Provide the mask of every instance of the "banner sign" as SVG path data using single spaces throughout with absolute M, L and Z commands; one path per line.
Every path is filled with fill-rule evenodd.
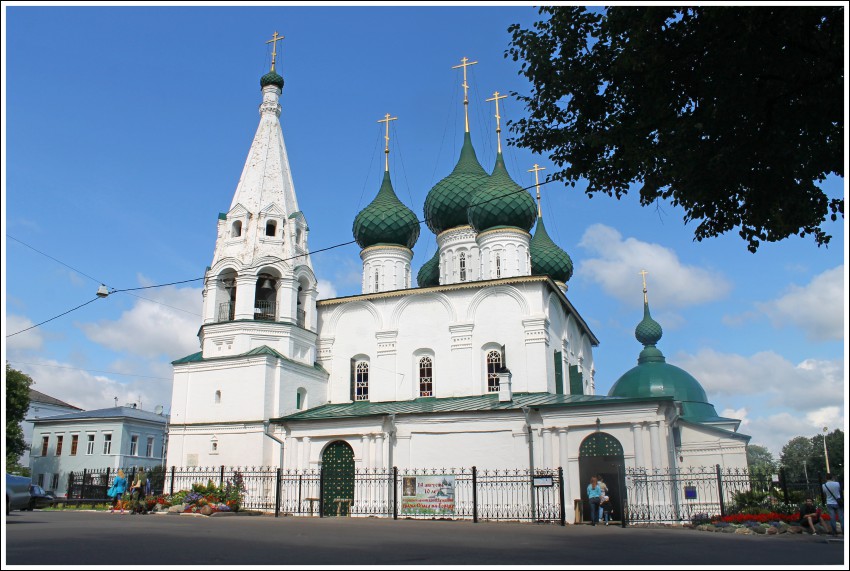
M 453 515 L 455 510 L 455 475 L 434 475 L 430 476 L 402 476 L 402 492 L 401 513 L 411 515 Z

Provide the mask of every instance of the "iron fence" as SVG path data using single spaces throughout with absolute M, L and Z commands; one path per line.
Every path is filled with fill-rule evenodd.
M 123 470 L 129 487 L 136 478 L 137 466 L 117 469 L 112 468 L 94 469 L 85 469 L 81 471 L 69 473 L 66 497 L 72 499 L 107 499 L 107 491 L 113 484 L 119 470 Z M 158 467 L 146 470 L 146 476 L 150 483 L 151 494 L 162 494 L 164 490 L 165 473 L 163 468 Z

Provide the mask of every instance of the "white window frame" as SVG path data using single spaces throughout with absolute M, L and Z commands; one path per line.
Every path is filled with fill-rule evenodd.
M 139 434 L 131 434 L 129 456 L 138 456 Z
M 496 349 L 488 349 L 485 355 L 486 376 L 487 382 L 486 388 L 488 393 L 495 393 L 499 392 L 500 386 L 498 372 L 501 368 L 503 364 L 503 356 L 500 350 Z M 494 355 L 498 356 L 498 367 L 496 367 L 494 371 L 491 371 L 491 365 L 497 362 L 490 359 Z
M 86 455 L 94 455 L 96 435 L 92 433 L 87 433 L 86 448 Z
M 146 456 L 149 457 L 153 457 L 154 447 L 155 438 L 152 436 L 148 436 L 147 438 L 146 451 Z
M 434 397 L 434 357 L 430 355 L 421 355 L 417 360 L 417 374 L 419 389 L 418 397 Z M 423 370 L 427 369 L 428 375 L 423 376 Z M 423 390 L 423 384 L 427 384 L 428 388 L 427 390 Z
M 459 278 L 461 282 L 467 282 L 467 267 L 466 252 L 460 252 L 458 257 L 459 261 Z
M 103 436 L 104 436 L 103 451 L 103 455 L 111 455 L 112 439 L 112 433 L 104 433 Z
M 370 365 L 368 361 L 362 360 L 355 363 L 355 401 L 369 401 L 369 381 Z
M 210 454 L 213 455 L 219 455 L 218 440 L 216 437 L 212 437 L 210 441 Z

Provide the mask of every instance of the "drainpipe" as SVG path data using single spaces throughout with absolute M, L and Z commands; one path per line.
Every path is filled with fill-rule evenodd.
M 531 509 L 532 514 L 536 519 L 536 505 L 535 490 L 533 484 L 534 471 L 533 436 L 533 430 L 529 420 L 530 408 L 527 406 L 522 406 L 521 409 L 524 415 L 528 437 L 529 457 L 529 463 L 531 483 L 530 489 Z
M 388 466 L 388 470 L 392 471 L 394 464 L 394 457 L 393 452 L 394 446 L 393 441 L 397 431 L 395 421 L 396 413 L 387 414 L 387 418 L 389 422 L 389 429 L 387 432 L 387 444 L 388 450 L 387 454 Z M 395 495 L 396 491 L 392 479 L 388 478 L 388 482 L 390 490 L 389 498 L 394 502 L 395 500 Z
M 269 432 L 270 424 L 270 419 L 263 420 L 263 431 L 264 435 L 270 438 L 276 442 L 280 444 L 280 460 L 279 467 L 283 470 L 284 464 L 284 441 L 278 438 Z M 286 427 L 284 423 L 284 430 Z

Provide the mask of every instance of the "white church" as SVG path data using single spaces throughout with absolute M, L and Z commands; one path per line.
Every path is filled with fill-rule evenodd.
M 636 366 L 622 375 L 606 396 L 595 394 L 593 349 L 599 342 L 566 292 L 573 269 L 570 257 L 549 238 L 533 196 L 511 180 L 500 150 L 489 174 L 475 156 L 467 118 L 462 149 L 454 170 L 429 190 L 423 216 L 437 240 L 438 252 L 417 271 L 410 264 L 421 227 L 416 214 L 395 196 L 387 160 L 382 182 L 373 201 L 354 217 L 353 228 L 363 266 L 362 294 L 317 301 L 317 280 L 311 262 L 307 216 L 299 207 L 280 123 L 283 78 L 273 69 L 261 78 L 260 122 L 228 211 L 219 215 L 213 260 L 205 275 L 203 322 L 199 332 L 200 352 L 175 360 L 167 466 L 275 466 L 290 470 L 314 469 L 331 460 L 357 468 L 564 468 L 568 498 L 580 498 L 590 476 L 614 463 L 625 468 L 668 469 L 709 466 L 745 469 L 747 436 L 737 432 L 740 420 L 719 417 L 696 378 L 667 362 L 657 346 L 663 331 L 651 317 L 644 283 L 644 313 L 634 333 L 642 346 Z

